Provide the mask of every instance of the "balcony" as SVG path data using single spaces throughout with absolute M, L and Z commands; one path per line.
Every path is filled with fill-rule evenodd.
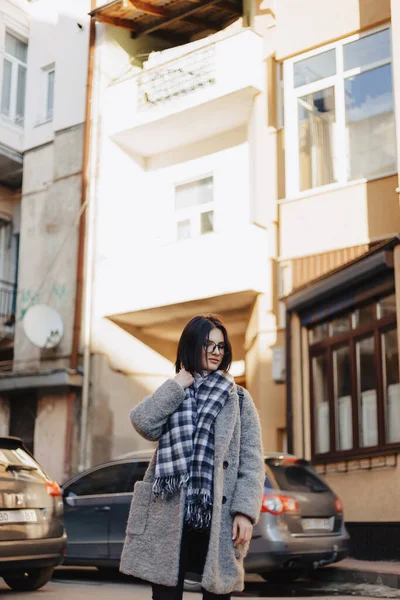
M 217 41 L 203 40 L 201 46 L 184 54 L 182 47 L 173 49 L 178 55 L 171 58 L 171 51 L 155 55 L 161 62 L 147 67 L 134 76 L 111 86 L 108 91 L 107 131 L 111 138 L 129 153 L 145 157 L 152 156 L 208 138 L 236 128 L 248 122 L 254 98 L 263 88 L 263 39 L 251 29 L 244 29 L 238 33 Z

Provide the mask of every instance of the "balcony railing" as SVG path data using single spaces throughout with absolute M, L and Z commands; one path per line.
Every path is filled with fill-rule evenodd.
M 216 54 L 215 43 L 201 49 L 197 49 L 180 58 L 176 58 L 157 67 L 152 67 L 138 76 L 138 110 L 143 110 L 164 104 L 174 99 L 215 84 L 216 80 Z
M 0 280 L 0 321 L 2 321 L 2 324 L 11 326 L 14 325 L 15 320 L 16 300 L 16 284 L 5 280 Z

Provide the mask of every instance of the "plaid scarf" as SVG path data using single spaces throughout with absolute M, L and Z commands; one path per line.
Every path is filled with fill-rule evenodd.
M 215 371 L 203 376 L 196 374 L 194 384 L 187 388 L 185 398 L 176 411 L 169 417 L 159 442 L 153 491 L 155 496 L 167 499 L 178 492 L 182 486 L 187 488 L 185 507 L 185 523 L 196 529 L 208 529 L 211 523 L 213 495 L 214 453 L 214 421 L 225 404 L 233 385 L 233 377 L 221 371 Z

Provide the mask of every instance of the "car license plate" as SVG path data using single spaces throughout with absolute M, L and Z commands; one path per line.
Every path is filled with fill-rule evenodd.
M 303 530 L 305 531 L 318 530 L 333 531 L 334 519 L 332 516 L 331 518 L 303 518 L 302 521 Z
M 10 511 L 0 511 L 0 524 L 17 523 L 33 522 L 37 522 L 37 515 L 35 510 L 14 510 Z

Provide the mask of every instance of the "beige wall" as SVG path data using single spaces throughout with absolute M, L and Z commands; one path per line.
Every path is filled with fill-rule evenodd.
M 366 29 L 390 18 L 390 0 L 337 0 L 333 2 L 329 0 L 283 0 L 276 3 L 277 24 L 276 29 L 276 52 L 278 60 L 285 58 L 357 32 L 362 29 Z
M 282 203 L 280 207 L 281 258 L 293 258 L 361 244 L 393 235 L 400 231 L 400 213 L 398 203 L 398 195 L 395 190 L 397 186 L 397 175 L 360 184 L 346 186 L 337 190 L 313 195 L 301 199 Z
M 49 475 L 57 481 L 62 483 L 64 479 L 65 465 L 64 465 L 66 445 L 66 435 L 68 418 L 68 399 L 67 394 L 63 395 L 44 395 L 38 400 L 37 415 L 35 425 L 34 441 L 35 457 Z
M 246 350 L 246 386 L 253 398 L 259 411 L 262 427 L 264 449 L 271 451 L 279 450 L 279 430 L 286 427 L 286 416 L 285 389 L 283 385 L 274 383 L 272 379 L 272 351 L 274 347 L 283 347 L 282 334 L 278 335 L 275 318 L 268 304 L 269 300 L 266 294 L 259 296 L 255 304 L 246 334 L 245 346 Z
M 400 493 L 400 464 L 395 468 L 382 468 L 351 472 L 343 474 L 334 474 L 325 476 L 326 481 L 343 501 L 345 520 L 349 522 L 398 522 L 399 511 L 398 506 L 398 501 Z M 389 460 L 393 462 L 393 455 Z

